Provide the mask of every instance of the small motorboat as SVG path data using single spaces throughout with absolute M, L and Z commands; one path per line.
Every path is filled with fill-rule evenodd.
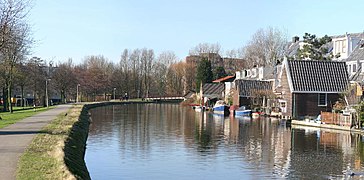
M 248 109 L 244 106 L 239 107 L 236 111 L 235 109 L 235 116 L 251 116 L 252 112 L 252 110 Z
M 226 103 L 222 100 L 218 100 L 220 101 L 217 101 L 213 108 L 213 112 L 217 114 L 229 115 L 229 106 L 225 104 Z

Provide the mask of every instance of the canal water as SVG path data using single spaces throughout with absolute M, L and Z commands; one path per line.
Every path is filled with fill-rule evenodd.
M 364 162 L 364 138 L 360 135 L 342 131 L 323 130 L 305 127 L 287 127 L 284 120 L 273 118 L 261 118 L 257 119 L 243 118 L 223 117 L 208 113 L 196 112 L 189 107 L 182 107 L 177 104 L 130 104 L 95 108 L 90 111 L 92 120 L 87 145 L 85 160 L 92 179 L 171 179 L 175 180 L 196 179 L 297 179 L 323 179 L 350 178 L 359 179 L 364 178 Z

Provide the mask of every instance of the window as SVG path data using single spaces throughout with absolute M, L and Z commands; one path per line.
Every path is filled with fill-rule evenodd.
M 342 43 L 342 53 L 346 53 L 346 40 L 343 40 Z
M 348 72 L 351 73 L 351 65 L 349 65 L 348 68 Z
M 353 72 L 356 72 L 357 71 L 356 66 L 356 64 L 353 64 L 352 69 L 353 67 Z
M 252 70 L 252 77 L 256 77 L 257 73 L 256 71 L 258 70 L 255 68 L 253 69 Z
M 327 94 L 325 93 L 322 93 L 318 94 L 318 106 L 327 106 Z

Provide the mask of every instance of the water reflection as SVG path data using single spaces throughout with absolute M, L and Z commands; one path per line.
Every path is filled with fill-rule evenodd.
M 183 108 L 176 104 L 133 104 L 117 106 L 101 107 L 91 111 L 92 123 L 87 144 L 86 161 L 88 168 L 93 179 L 216 179 L 238 179 L 251 178 L 267 179 L 296 178 L 300 179 L 341 178 L 349 177 L 352 172 L 358 174 L 353 177 L 362 177 L 359 172 L 363 171 L 363 141 L 360 135 L 339 131 L 323 131 L 319 129 L 296 127 L 286 127 L 285 121 L 273 118 L 260 118 L 256 119 L 227 117 L 220 116 L 209 113 L 198 113 L 188 108 Z

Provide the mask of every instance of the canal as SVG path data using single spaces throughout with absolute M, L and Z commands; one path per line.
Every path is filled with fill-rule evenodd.
M 342 131 L 323 130 L 305 127 L 287 127 L 284 120 L 273 118 L 261 118 L 257 119 L 225 117 L 217 116 L 210 113 L 202 113 L 193 111 L 190 107 L 182 107 L 177 104 L 129 104 L 100 107 L 91 110 L 92 123 L 90 127 L 85 160 L 92 179 L 241 179 L 331 179 L 352 177 L 357 178 L 364 178 L 362 171 L 364 171 L 364 138 L 360 135 Z

